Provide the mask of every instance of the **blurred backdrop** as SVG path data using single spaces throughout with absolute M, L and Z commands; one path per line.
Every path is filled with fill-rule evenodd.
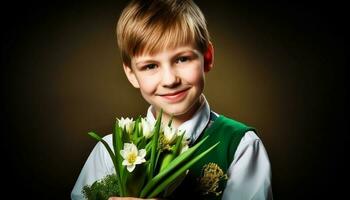
M 214 1 L 198 1 L 196 1 L 206 16 L 215 50 L 215 66 L 207 76 L 205 94 L 213 110 L 255 127 L 267 150 L 272 164 L 274 199 L 308 199 L 318 197 L 339 197 L 345 192 L 347 184 L 340 183 L 348 180 L 345 163 L 348 158 L 344 149 L 349 140 L 345 116 L 348 112 L 348 86 L 349 70 L 345 60 L 345 5 L 293 3 L 263 4 L 243 4 L 220 0 Z M 2 180 L 8 187 L 19 191 L 16 196 L 31 197 L 38 199 L 69 199 L 70 192 L 88 155 L 96 143 L 86 133 L 93 130 L 103 135 L 111 133 L 115 117 L 144 115 L 148 106 L 136 89 L 129 84 L 123 73 L 115 36 L 116 21 L 127 0 L 98 2 L 80 1 L 48 1 L 40 3 L 31 1 L 16 2 L 2 7 L 1 81 L 3 102 L 1 110 L 2 132 L 1 151 L 5 159 L 2 165 L 4 173 L 10 177 Z

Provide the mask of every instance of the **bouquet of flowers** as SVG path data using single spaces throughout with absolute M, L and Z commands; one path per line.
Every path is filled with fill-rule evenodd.
M 86 198 L 90 200 L 95 199 L 107 199 L 111 196 L 128 196 L 144 198 L 165 197 L 169 196 L 184 179 L 190 167 L 212 150 L 219 144 L 217 143 L 204 151 L 194 156 L 195 151 L 209 138 L 205 138 L 195 145 L 191 147 L 188 146 L 188 141 L 184 136 L 184 132 L 172 127 L 172 120 L 166 125 L 161 124 L 162 110 L 155 123 L 151 124 L 146 118 L 139 117 L 135 120 L 128 118 L 117 119 L 112 135 L 113 145 L 112 147 L 97 134 L 93 132 L 88 133 L 91 137 L 103 143 L 109 154 L 113 162 L 116 174 L 108 175 L 101 180 L 96 181 L 92 185 L 88 185 L 83 188 L 83 192 Z

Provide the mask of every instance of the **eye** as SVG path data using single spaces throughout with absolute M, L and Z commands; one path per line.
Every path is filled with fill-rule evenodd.
M 190 58 L 186 56 L 180 56 L 182 57 L 178 57 L 176 60 L 176 63 L 180 63 L 187 62 Z
M 143 68 L 141 69 L 146 70 L 152 70 L 156 68 L 158 66 L 155 64 L 150 64 L 143 66 Z

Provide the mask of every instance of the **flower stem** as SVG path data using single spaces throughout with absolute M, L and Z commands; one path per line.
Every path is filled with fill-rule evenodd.
M 193 165 L 195 163 L 200 159 L 203 157 L 219 144 L 219 142 L 218 142 L 208 149 L 187 163 L 175 172 L 171 174 L 171 176 L 167 178 L 167 179 L 163 181 L 156 187 L 154 191 L 150 193 L 147 198 L 153 198 L 155 197 L 166 188 L 170 184 L 177 178 Z
M 108 152 L 111 158 L 115 168 L 116 172 L 117 180 L 120 191 L 119 191 L 121 196 L 124 196 L 125 193 L 124 192 L 123 186 L 121 182 L 120 174 L 118 172 L 118 166 L 116 158 L 112 150 L 109 146 L 107 142 L 102 139 L 99 135 L 93 132 L 89 132 L 88 134 L 93 138 L 99 141 L 104 145 Z
M 162 179 L 170 174 L 172 174 L 174 170 L 180 168 L 185 165 L 187 160 L 192 158 L 191 157 L 200 146 L 204 144 L 204 142 L 208 139 L 209 135 L 202 140 L 198 143 L 185 152 L 181 154 L 168 164 L 168 166 L 151 179 L 150 179 L 143 189 L 141 193 L 141 198 L 147 197 L 151 189 L 157 185 Z
M 162 112 L 163 112 L 162 109 L 161 109 L 158 117 L 156 122 L 153 136 L 152 140 L 151 153 L 150 163 L 148 169 L 148 180 L 151 180 L 153 177 L 154 171 L 155 171 L 157 152 L 156 152 L 158 148 L 159 138 L 159 133 L 161 124 Z

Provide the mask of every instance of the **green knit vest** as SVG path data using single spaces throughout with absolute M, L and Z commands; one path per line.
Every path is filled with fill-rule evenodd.
M 217 173 L 212 174 L 211 176 L 205 175 L 203 167 L 210 163 L 216 163 L 214 168 L 218 173 L 218 167 L 222 170 L 221 173 L 226 174 L 227 171 L 234 157 L 235 152 L 242 138 L 246 132 L 254 129 L 232 119 L 230 119 L 222 115 L 220 115 L 209 125 L 204 132 L 196 141 L 197 142 L 208 136 L 210 136 L 203 145 L 195 152 L 196 156 L 218 142 L 221 142 L 212 151 L 191 167 L 186 177 L 179 187 L 174 192 L 173 199 L 221 199 L 227 180 L 222 176 L 216 187 L 214 187 L 215 184 L 207 180 L 215 180 L 215 177 L 219 178 Z M 209 165 L 213 167 L 213 164 Z

